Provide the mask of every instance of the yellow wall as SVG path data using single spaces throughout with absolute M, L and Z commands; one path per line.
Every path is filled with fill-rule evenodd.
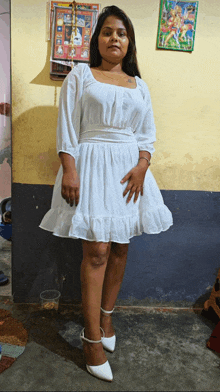
M 152 97 L 157 133 L 156 151 L 152 160 L 151 169 L 161 189 L 178 190 L 195 190 L 220 191 L 220 139 L 219 135 L 220 81 L 219 71 L 220 63 L 219 41 L 220 37 L 220 2 L 215 0 L 199 0 L 199 6 L 194 53 L 186 53 L 156 49 L 156 43 L 160 0 L 121 0 L 114 3 L 125 11 L 131 18 L 135 28 L 139 65 L 142 77 L 148 84 Z M 54 184 L 55 177 L 59 164 L 55 149 L 56 123 L 58 111 L 58 104 L 61 82 L 51 81 L 49 77 L 49 60 L 50 46 L 46 40 L 46 0 L 12 0 L 12 39 L 13 145 L 13 182 L 32 184 Z M 103 1 L 100 6 L 112 5 L 113 1 Z

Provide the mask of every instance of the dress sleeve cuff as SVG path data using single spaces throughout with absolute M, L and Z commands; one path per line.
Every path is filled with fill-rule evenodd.
M 150 153 L 152 158 L 152 156 L 155 151 L 155 149 L 152 144 L 152 146 L 147 145 L 143 143 L 138 143 L 139 152 L 140 151 L 146 151 Z
M 66 153 L 70 155 L 75 159 L 79 156 L 79 152 L 78 147 L 77 148 L 67 149 L 57 149 L 57 154 L 59 155 L 60 152 Z

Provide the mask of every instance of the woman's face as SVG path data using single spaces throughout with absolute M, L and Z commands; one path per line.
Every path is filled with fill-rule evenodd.
M 105 19 L 98 38 L 98 47 L 101 57 L 105 60 L 113 63 L 117 63 L 121 62 L 126 55 L 128 50 L 129 40 L 127 35 L 127 31 L 122 20 L 117 18 L 116 16 L 110 16 Z

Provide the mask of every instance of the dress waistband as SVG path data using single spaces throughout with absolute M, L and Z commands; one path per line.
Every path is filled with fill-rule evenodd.
M 133 143 L 137 140 L 136 139 L 133 132 L 131 127 L 126 128 L 104 127 L 95 126 L 93 127 L 92 128 L 90 124 L 90 129 L 83 130 L 80 132 L 79 143 L 86 143 L 103 142 L 124 143 Z

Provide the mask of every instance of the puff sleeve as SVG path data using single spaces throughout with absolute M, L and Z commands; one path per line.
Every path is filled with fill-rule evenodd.
M 155 126 L 152 106 L 150 94 L 149 90 L 145 82 L 141 79 L 139 79 L 140 83 L 141 83 L 141 87 L 143 98 L 143 115 L 140 122 L 137 127 L 137 128 L 135 132 L 135 136 L 138 144 L 139 151 L 148 151 L 151 155 L 152 156 L 155 150 L 154 146 L 153 145 L 156 140 L 156 130 Z
M 63 152 L 67 153 L 76 159 L 78 155 L 78 143 L 80 128 L 81 106 L 81 100 L 83 89 L 83 67 L 81 63 L 73 68 L 64 80 L 63 84 L 61 88 L 60 96 L 59 101 L 59 107 L 57 125 L 57 137 L 56 141 L 57 153 Z

